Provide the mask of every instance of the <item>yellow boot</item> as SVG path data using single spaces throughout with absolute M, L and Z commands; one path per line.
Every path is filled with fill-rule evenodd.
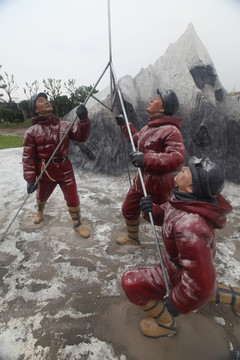
M 128 235 L 120 236 L 117 238 L 116 242 L 120 245 L 130 244 L 139 245 L 140 243 L 138 238 L 139 230 L 139 218 L 135 220 L 129 220 L 125 219 L 127 227 L 128 233 Z
M 232 305 L 235 312 L 240 316 L 240 289 L 229 286 L 223 285 L 225 284 L 218 283 L 216 292 L 213 295 L 210 301 L 217 304 L 221 304 Z
M 37 212 L 35 216 L 34 221 L 35 224 L 39 224 L 43 219 L 43 213 L 45 206 L 46 202 L 40 202 L 38 199 L 37 201 Z
M 74 230 L 80 234 L 83 238 L 87 238 L 91 235 L 90 234 L 86 228 L 81 224 L 80 217 L 80 208 L 78 207 L 69 207 L 68 209 L 71 217 L 73 221 L 74 226 Z
M 177 333 L 176 321 L 168 311 L 163 301 L 157 300 L 150 300 L 147 305 L 141 307 L 150 317 L 142 320 L 140 323 L 140 329 L 143 335 L 156 338 L 156 337 L 171 336 Z

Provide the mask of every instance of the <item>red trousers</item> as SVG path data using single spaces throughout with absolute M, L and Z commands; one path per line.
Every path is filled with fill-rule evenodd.
M 128 192 L 122 206 L 122 213 L 125 219 L 130 220 L 135 220 L 139 218 L 141 212 L 140 203 L 141 198 L 144 196 L 143 192 L 137 191 L 132 188 L 128 191 Z M 151 196 L 154 203 L 158 204 L 162 204 L 166 202 L 168 198 L 169 194 L 170 193 L 158 195 L 160 194 L 157 194 L 153 195 L 148 192 Z
M 147 268 L 141 268 L 132 270 L 128 270 L 123 274 L 122 279 L 122 287 L 128 297 L 129 301 L 139 306 L 145 306 L 151 299 L 155 299 L 162 300 L 166 294 L 166 288 L 162 272 L 161 265 L 156 265 L 158 266 Z M 181 279 L 181 273 L 171 261 L 169 256 L 167 252 L 163 250 L 162 254 L 163 260 L 167 273 L 168 278 L 168 282 L 170 290 L 176 285 L 178 284 Z
M 141 268 L 134 270 L 129 270 L 124 273 L 122 277 L 122 287 L 126 294 L 128 300 L 136 305 L 140 306 L 144 306 L 152 299 L 157 299 L 162 300 L 166 294 L 166 290 L 164 282 L 162 278 L 162 271 L 160 265 L 155 267 L 149 268 Z
M 74 174 L 71 162 L 67 160 L 61 163 L 53 163 L 55 164 L 50 163 L 38 184 L 37 195 L 37 200 L 41 202 L 46 202 L 50 196 L 57 185 L 61 187 L 64 197 L 68 207 L 77 207 L 80 203 Z M 44 164 L 39 163 L 39 175 Z

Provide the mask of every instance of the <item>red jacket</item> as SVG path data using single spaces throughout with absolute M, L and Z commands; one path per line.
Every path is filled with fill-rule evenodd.
M 226 201 L 222 195 L 217 195 L 218 205 L 214 205 L 206 202 L 188 201 L 178 201 L 170 200 L 165 204 L 161 206 L 154 205 L 153 212 L 153 217 L 155 225 L 162 225 L 162 237 L 166 249 L 163 253 L 164 262 L 169 276 L 171 290 L 172 288 L 171 299 L 172 303 L 179 313 L 187 313 L 205 305 L 209 300 L 215 290 L 216 284 L 216 277 L 215 268 L 213 263 L 216 249 L 215 228 L 222 229 L 226 223 L 227 214 L 232 211 L 231 205 Z
M 176 171 L 178 169 L 184 164 L 185 156 L 185 149 L 181 133 L 182 125 L 182 119 L 180 118 L 167 116 L 151 116 L 148 120 L 148 124 L 139 131 L 137 131 L 131 123 L 130 127 L 136 149 L 144 154 L 143 169 L 143 177 L 147 193 L 153 195 L 153 199 L 156 203 L 156 195 L 167 194 L 171 193 L 174 185 L 172 172 Z M 137 191 L 142 192 L 142 188 L 138 173 L 137 174 L 134 180 L 133 188 Z M 122 127 L 123 132 L 127 139 L 130 141 L 126 123 Z
M 71 124 L 70 122 L 60 121 L 58 117 L 54 115 L 48 116 L 40 116 L 32 118 L 32 126 L 25 132 L 24 139 L 23 162 L 24 179 L 28 182 L 35 182 L 36 178 L 38 175 L 38 162 L 42 159 L 49 159 Z M 54 157 L 66 157 L 69 153 L 69 139 L 84 143 L 88 138 L 90 133 L 90 121 L 88 118 L 85 120 L 78 121 L 77 125 L 73 125 Z

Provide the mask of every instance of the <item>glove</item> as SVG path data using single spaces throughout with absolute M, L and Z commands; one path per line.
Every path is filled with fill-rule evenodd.
M 125 119 L 123 115 L 121 114 L 115 117 L 116 120 L 118 125 L 121 126 L 125 123 Z
M 144 154 L 142 152 L 136 151 L 132 151 L 134 152 L 131 152 L 129 156 L 130 156 L 130 159 L 132 163 L 135 167 L 142 167 L 143 162 L 144 158 Z
M 79 104 L 81 105 L 77 108 L 76 113 L 78 117 L 80 120 L 84 120 L 88 117 L 88 113 L 87 109 L 84 104 Z
M 140 203 L 141 210 L 142 210 L 145 215 L 147 215 L 150 211 L 152 214 L 153 210 L 153 205 L 151 195 L 147 195 L 146 197 L 141 198 Z
M 38 187 L 37 183 L 35 186 L 35 182 L 31 182 L 27 183 L 27 193 L 30 194 L 34 192 L 37 188 Z

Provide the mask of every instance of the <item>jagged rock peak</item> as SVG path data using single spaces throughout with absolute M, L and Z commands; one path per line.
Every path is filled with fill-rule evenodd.
M 235 164 L 239 164 L 240 158 L 240 101 L 232 98 L 222 86 L 215 68 L 207 50 L 198 36 L 191 22 L 181 37 L 174 43 L 169 46 L 166 52 L 157 59 L 154 64 L 142 69 L 134 78 L 128 75 L 121 78 L 118 83 L 121 90 L 128 119 L 138 130 L 146 124 L 148 116 L 146 109 L 149 102 L 149 98 L 155 95 L 157 87 L 162 90 L 171 89 L 175 91 L 178 97 L 180 106 L 177 115 L 183 118 L 183 127 L 182 132 L 187 156 L 195 155 L 199 157 L 206 156 L 223 166 L 228 180 L 240 183 L 240 168 Z M 126 168 L 122 141 L 119 135 L 119 129 L 114 119 L 114 114 L 122 111 L 120 104 L 116 102 L 113 114 L 94 101 L 93 107 L 88 106 L 89 111 L 92 122 L 91 134 L 87 142 L 83 144 L 74 144 L 75 148 L 72 152 L 75 166 L 87 171 L 102 172 L 109 174 L 118 174 Z M 96 95 L 102 99 L 109 99 L 109 88 Z M 75 112 L 69 115 L 69 119 L 75 116 Z M 130 144 L 126 151 L 131 151 Z
M 192 23 L 189 23 L 189 24 L 186 30 L 183 34 L 177 41 L 174 45 L 175 51 L 179 48 L 179 56 L 181 53 L 181 58 L 187 62 L 190 66 L 194 64 L 194 66 L 198 65 L 207 64 L 213 66 L 213 63 L 207 50 L 198 36 Z
M 157 60 L 154 65 L 158 67 L 162 67 L 164 62 L 164 64 L 168 63 L 166 70 L 177 73 L 182 72 L 185 68 L 187 66 L 189 70 L 197 66 L 205 66 L 210 65 L 213 69 L 214 67 L 213 63 L 207 50 L 198 36 L 192 23 L 189 23 L 188 27 L 181 37 L 174 43 L 170 44 L 167 50 L 164 55 Z

